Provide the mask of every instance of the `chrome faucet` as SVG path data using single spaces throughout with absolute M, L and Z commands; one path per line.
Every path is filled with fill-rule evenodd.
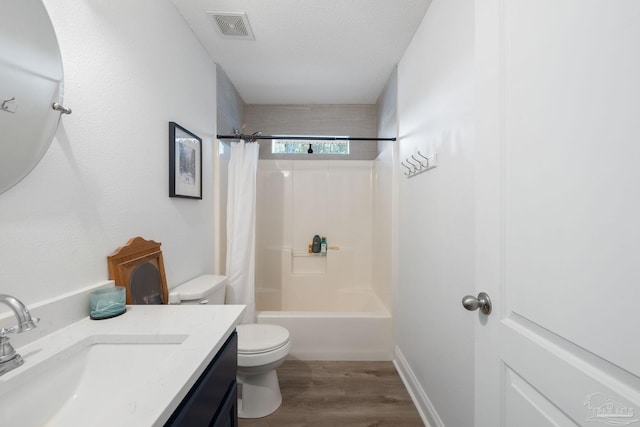
M 0 294 L 0 302 L 9 306 L 13 311 L 18 321 L 18 325 L 8 328 L 0 328 L 0 375 L 20 366 L 24 363 L 23 359 L 15 350 L 9 341 L 8 333 L 21 333 L 35 328 L 39 319 L 32 319 L 30 312 L 24 304 L 14 297 L 4 294 Z

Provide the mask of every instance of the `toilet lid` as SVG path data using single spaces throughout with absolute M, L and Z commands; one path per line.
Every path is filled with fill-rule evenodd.
M 200 300 L 209 296 L 220 288 L 224 288 L 228 282 L 226 276 L 216 275 L 201 275 L 172 289 L 172 291 L 178 293 L 181 301 L 187 301 Z
M 271 351 L 281 347 L 289 341 L 289 331 L 285 328 L 277 325 L 263 324 L 244 324 L 236 326 L 238 337 L 238 353 L 259 353 Z

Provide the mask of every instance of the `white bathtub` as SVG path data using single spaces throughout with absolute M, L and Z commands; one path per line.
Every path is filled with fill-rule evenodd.
M 391 315 L 376 295 L 370 291 L 349 291 L 345 290 L 331 291 L 316 290 L 311 293 L 308 288 L 298 296 L 289 294 L 284 299 L 280 292 L 256 289 L 257 308 L 256 312 L 257 322 L 281 325 L 289 330 L 292 342 L 289 358 L 303 360 L 366 361 L 389 361 L 393 359 L 393 325 Z

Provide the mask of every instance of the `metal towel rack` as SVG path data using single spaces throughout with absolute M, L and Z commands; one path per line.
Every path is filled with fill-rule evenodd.
M 0 100 L 0 111 L 4 111 L 10 113 L 15 113 L 17 110 L 17 106 L 16 97 L 9 98 L 11 99 Z M 67 108 L 60 104 L 55 101 L 52 105 L 52 109 L 61 112 L 61 114 L 71 114 L 73 111 L 69 108 Z

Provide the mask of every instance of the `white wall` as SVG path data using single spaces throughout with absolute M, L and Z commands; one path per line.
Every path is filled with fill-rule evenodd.
M 395 240 L 396 225 L 395 221 L 397 213 L 397 186 L 394 168 L 397 159 L 398 142 L 382 141 L 377 143 L 378 155 L 373 164 L 373 275 L 373 289 L 391 309 L 393 274 L 392 266 L 394 262 Z M 378 126 L 377 135 L 382 138 L 397 137 L 398 130 L 397 117 L 397 70 L 395 68 L 378 100 Z
M 245 110 L 247 127 L 243 130 L 246 135 L 260 130 L 263 135 L 298 135 L 331 136 L 376 137 L 376 105 L 348 104 L 344 105 L 334 104 L 307 104 L 305 105 L 247 105 Z M 349 141 L 349 154 L 340 156 L 320 154 L 316 153 L 312 154 L 301 153 L 296 155 L 296 159 L 331 160 L 373 160 L 377 154 L 377 147 L 375 141 Z M 260 159 L 287 159 L 290 155 L 282 154 L 272 154 L 270 141 L 263 140 L 260 149 Z
M 461 307 L 461 297 L 474 292 L 474 134 L 473 127 L 474 87 L 474 12 L 472 0 L 434 0 L 399 65 L 398 78 L 399 161 L 419 150 L 425 154 L 437 153 L 437 168 L 409 179 L 399 174 L 399 232 L 398 281 L 395 292 L 395 310 L 397 326 L 397 360 L 406 370 L 422 411 L 433 411 L 428 418 L 432 425 L 469 426 L 473 424 L 473 395 L 474 317 Z
M 108 279 L 106 256 L 131 237 L 138 235 L 161 242 L 169 287 L 213 269 L 213 190 L 211 185 L 215 110 L 215 67 L 170 0 L 116 0 L 104 1 L 76 0 L 44 0 L 60 43 L 65 73 L 65 105 L 73 109 L 73 115 L 64 116 L 52 146 L 34 171 L 15 187 L 0 196 L 0 292 L 12 294 L 31 303 Z M 204 200 L 168 198 L 168 121 L 175 121 L 203 138 Z

